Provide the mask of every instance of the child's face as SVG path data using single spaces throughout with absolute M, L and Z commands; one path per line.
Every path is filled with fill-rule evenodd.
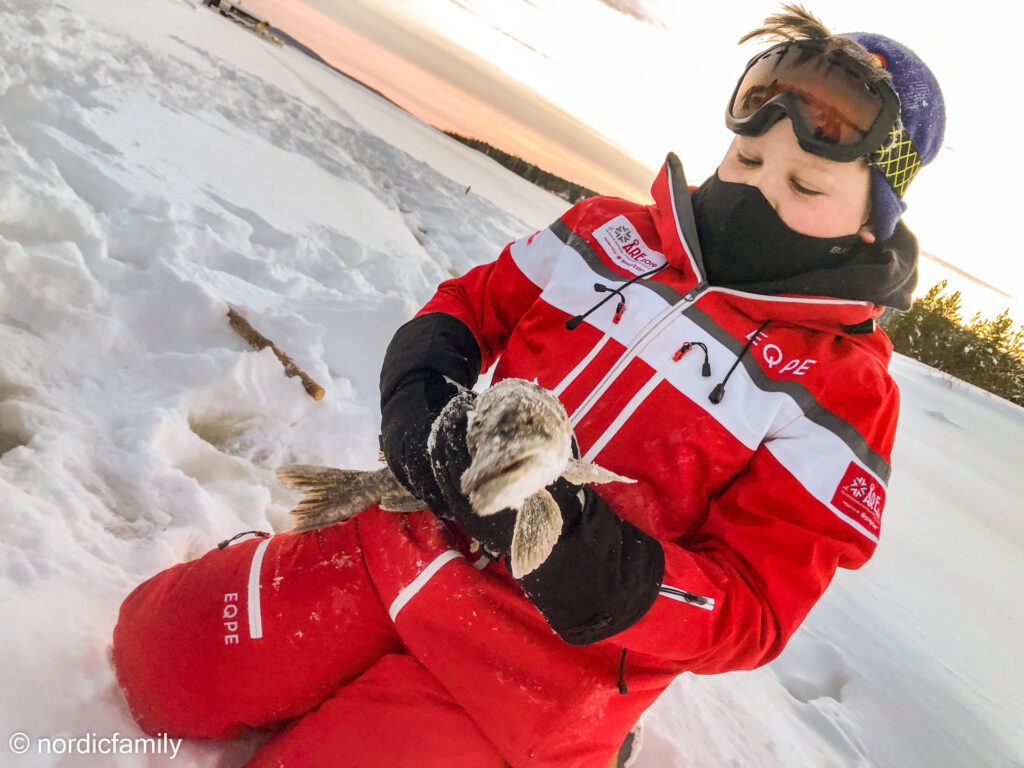
M 869 214 L 870 171 L 862 162 L 837 162 L 806 152 L 800 148 L 788 118 L 783 118 L 760 136 L 735 136 L 717 171 L 723 181 L 741 183 L 757 187 L 773 207 L 783 222 L 795 232 L 818 237 L 835 237 L 858 233 L 865 242 L 874 242 L 874 237 L 865 225 Z

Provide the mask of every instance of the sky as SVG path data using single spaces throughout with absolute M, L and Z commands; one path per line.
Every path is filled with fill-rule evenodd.
M 716 4 L 682 0 L 247 0 L 246 5 L 317 50 L 322 56 L 436 126 L 480 138 L 600 192 L 642 200 L 669 150 L 681 156 L 690 184 L 698 184 L 714 171 L 731 138 L 723 121 L 725 103 L 745 62 L 758 49 L 757 44 L 736 45 L 736 40 L 778 7 L 772 2 L 745 0 Z M 907 194 L 907 221 L 925 251 L 992 286 L 996 293 L 987 315 L 1012 306 L 1015 317 L 1024 318 L 1024 259 L 1013 228 L 1017 218 L 1016 184 L 1024 175 L 1024 155 L 1002 150 L 992 129 L 992 106 L 1009 104 L 999 89 L 1016 64 L 1014 35 L 1024 20 L 1019 3 L 982 3 L 974 17 L 926 12 L 920 3 L 820 0 L 807 5 L 836 32 L 870 29 L 910 45 L 931 66 L 943 88 L 948 116 L 945 144 L 937 159 L 920 173 Z

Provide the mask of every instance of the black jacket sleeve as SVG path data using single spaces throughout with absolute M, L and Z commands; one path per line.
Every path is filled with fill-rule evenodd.
M 386 461 L 400 483 L 416 496 L 430 503 L 439 497 L 426 448 L 433 421 L 448 401 L 458 392 L 459 386 L 473 387 L 479 375 L 482 355 L 471 331 L 458 319 L 444 313 L 430 313 L 413 319 L 399 328 L 386 351 L 380 379 L 382 422 L 380 444 Z

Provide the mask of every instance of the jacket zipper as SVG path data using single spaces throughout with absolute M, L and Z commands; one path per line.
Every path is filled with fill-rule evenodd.
M 665 597 L 709 611 L 714 611 L 716 604 L 715 599 L 677 588 L 663 583 L 659 590 L 659 594 Z

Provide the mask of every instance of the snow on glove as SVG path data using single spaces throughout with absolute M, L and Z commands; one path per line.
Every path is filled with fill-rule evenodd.
M 428 450 L 433 476 L 440 495 L 435 504 L 427 500 L 435 514 L 456 524 L 477 541 L 495 558 L 510 553 L 516 512 L 507 509 L 485 517 L 477 515 L 466 496 L 461 491 L 461 478 L 472 462 L 467 445 L 468 415 L 474 408 L 477 393 L 465 389 L 449 401 L 438 417 L 428 442 Z
M 381 450 L 389 467 L 403 486 L 418 498 L 432 506 L 442 501 L 431 468 L 426 446 L 432 425 L 446 403 L 459 392 L 460 387 L 471 387 L 478 377 L 481 358 L 478 345 L 470 330 L 458 319 L 442 313 L 431 313 L 415 318 L 399 328 L 386 351 L 380 379 L 382 421 L 381 426 Z
M 618 516 L 591 486 L 582 486 L 582 504 L 579 493 L 566 494 L 557 487 L 563 482 L 571 489 L 579 488 L 561 479 L 548 489 L 562 508 L 564 523 L 562 534 L 545 563 L 519 580 L 526 593 L 558 635 L 571 645 L 585 645 L 603 640 L 625 630 L 641 619 L 653 604 L 659 592 L 664 572 L 664 552 L 659 541 Z

